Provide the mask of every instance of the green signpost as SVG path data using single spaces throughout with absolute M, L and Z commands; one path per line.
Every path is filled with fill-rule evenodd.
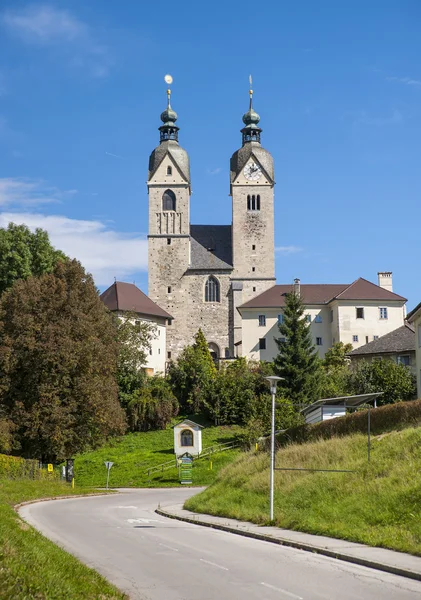
M 180 480 L 181 484 L 192 484 L 192 475 L 193 457 L 188 453 L 186 453 L 180 457 L 180 466 L 179 470 L 180 476 Z

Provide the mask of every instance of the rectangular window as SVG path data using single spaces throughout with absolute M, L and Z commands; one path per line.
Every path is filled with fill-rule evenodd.
M 286 338 L 285 337 L 281 337 L 280 336 L 279 341 L 283 343 L 286 342 Z
M 149 351 L 149 353 L 152 357 L 152 347 Z
M 410 356 L 408 355 L 401 355 L 397 357 L 397 360 L 398 364 L 402 364 L 405 366 L 410 366 Z
M 256 290 L 256 287 L 253 287 L 253 292 L 257 291 Z
M 378 335 L 374 335 L 373 338 L 374 341 L 378 339 L 380 337 Z
M 266 326 L 266 316 L 264 315 L 259 315 L 258 318 L 259 322 L 259 326 Z
M 353 342 L 358 342 L 358 335 L 353 335 Z
M 316 337 L 316 344 L 317 346 L 321 346 L 323 345 L 322 338 L 320 337 Z
M 306 320 L 307 323 L 311 323 L 311 316 L 312 315 L 308 314 L 305 316 Z
M 334 315 L 333 313 L 333 310 L 331 310 L 330 313 L 330 321 L 332 324 Z
M 356 318 L 359 319 L 364 319 L 364 308 L 362 307 L 357 307 L 356 310 Z
M 379 310 L 380 315 L 380 319 L 384 320 L 388 319 L 387 307 L 380 307 Z
M 168 359 L 171 359 L 171 352 L 169 351 L 168 350 L 167 355 Z
M 167 291 L 170 295 L 171 292 L 171 286 L 168 286 Z
M 284 316 L 283 314 L 279 314 L 278 317 L 278 325 L 280 325 L 284 323 Z
M 167 245 L 171 245 L 171 238 L 167 238 Z
M 315 319 L 315 323 L 322 323 L 322 316 L 320 313 L 316 315 Z
M 368 344 L 369 342 L 369 336 L 365 336 L 365 343 Z
M 255 272 L 255 267 L 252 267 L 252 272 Z
M 172 324 L 172 319 L 168 319 L 167 324 L 169 326 L 173 325 Z
M 261 350 L 266 349 L 266 338 L 260 338 L 259 341 L 259 349 Z
M 158 348 L 158 354 L 160 354 L 160 348 Z
M 254 249 L 255 251 L 256 247 L 253 243 L 252 248 L 253 251 Z
M 229 348 L 225 348 L 225 358 L 229 358 L 230 357 L 230 353 Z

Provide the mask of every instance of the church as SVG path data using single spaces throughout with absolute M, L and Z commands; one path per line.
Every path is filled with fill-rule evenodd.
M 160 142 L 150 155 L 148 176 L 149 212 L 148 256 L 148 296 L 174 318 L 167 321 L 167 361 L 176 359 L 185 345 L 192 343 L 199 328 L 203 331 L 214 359 L 236 357 L 236 347 L 241 344 L 242 332 L 241 316 L 237 308 L 255 296 L 274 286 L 275 282 L 274 237 L 274 169 L 272 155 L 261 146 L 260 118 L 253 108 L 253 91 L 250 90 L 249 110 L 243 115 L 242 146 L 232 154 L 230 162 L 230 195 L 232 199 L 232 223 L 226 225 L 190 224 L 191 179 L 188 152 L 179 145 L 179 128 L 176 124 L 177 114 L 170 105 L 171 91 L 167 90 L 167 107 L 161 115 Z

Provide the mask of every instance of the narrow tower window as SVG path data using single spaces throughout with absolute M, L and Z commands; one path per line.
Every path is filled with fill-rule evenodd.
M 260 195 L 257 195 L 256 206 L 256 210 L 260 211 Z
M 247 210 L 251 210 L 251 198 L 249 194 L 247 197 Z
M 173 191 L 169 189 L 167 189 L 164 193 L 162 199 L 162 205 L 163 211 L 175 211 L 176 209 L 176 199 L 175 195 Z
M 218 280 L 214 276 L 209 276 L 206 282 L 205 287 L 205 302 L 220 302 L 220 288 Z
M 247 198 L 247 210 L 250 211 L 260 211 L 260 195 L 248 195 Z
M 172 175 L 172 168 L 171 166 L 167 166 L 167 175 Z

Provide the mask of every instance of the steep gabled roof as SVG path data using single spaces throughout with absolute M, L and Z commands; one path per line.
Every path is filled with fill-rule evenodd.
M 375 300 L 382 301 L 391 300 L 405 302 L 405 298 L 399 295 L 389 291 L 362 278 L 360 278 L 351 284 L 300 284 L 300 294 L 305 305 L 325 305 L 334 300 L 351 300 L 356 301 Z M 283 284 L 274 286 L 240 306 L 239 309 L 248 308 L 268 308 L 277 307 L 282 308 L 285 304 L 285 294 L 293 291 L 294 287 L 292 284 L 286 285 Z
M 413 310 L 408 313 L 407 318 L 409 322 L 412 322 L 416 320 L 421 309 L 421 303 L 419 303 Z
M 406 323 L 404 325 L 389 333 L 382 336 L 375 340 L 356 349 L 349 353 L 351 357 L 355 356 L 374 355 L 388 353 L 415 352 L 415 330 L 410 324 Z
M 191 243 L 191 260 L 190 269 L 195 270 L 232 270 L 232 248 L 231 225 L 190 225 Z
M 133 284 L 122 282 L 116 282 L 112 285 L 99 296 L 110 311 L 121 311 L 134 312 L 149 316 L 156 316 L 171 320 L 172 316 L 160 307 L 138 288 Z

